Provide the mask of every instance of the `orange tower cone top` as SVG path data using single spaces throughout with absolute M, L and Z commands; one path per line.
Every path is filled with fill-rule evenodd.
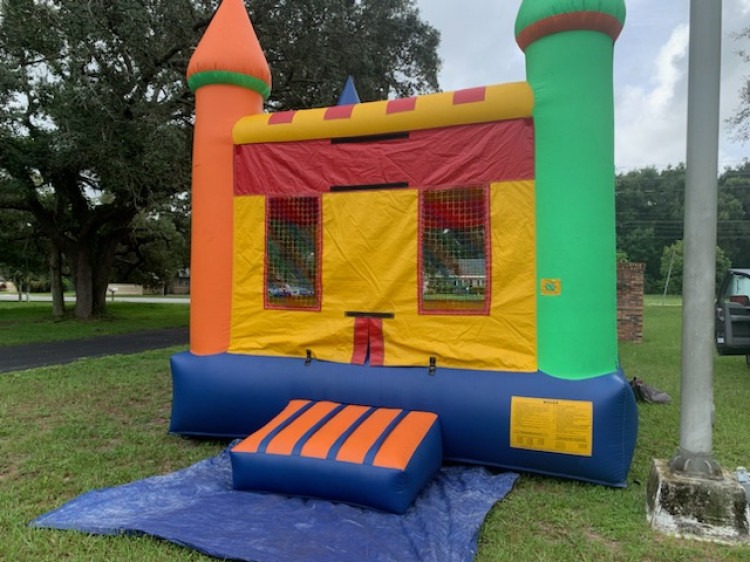
M 194 92 L 203 85 L 218 84 L 228 84 L 242 87 L 255 91 L 267 99 L 271 88 L 271 76 L 269 67 L 242 0 L 223 0 L 217 10 L 192 56 L 187 70 L 188 84 Z

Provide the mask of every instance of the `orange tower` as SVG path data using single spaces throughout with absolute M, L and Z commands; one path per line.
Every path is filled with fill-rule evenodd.
M 233 156 L 232 127 L 241 116 L 262 113 L 264 100 L 270 93 L 270 70 L 246 11 L 242 0 L 223 0 L 192 56 L 187 72 L 189 86 L 196 94 L 192 179 L 192 226 L 190 348 L 195 355 L 206 355 L 224 352 L 228 348 L 230 333 L 232 267 L 233 195 Z

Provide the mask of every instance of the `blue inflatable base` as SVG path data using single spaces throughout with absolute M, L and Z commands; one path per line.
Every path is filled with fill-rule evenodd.
M 244 438 L 271 420 L 292 399 L 328 400 L 336 402 L 434 412 L 439 416 L 443 438 L 444 460 L 499 467 L 508 470 L 533 472 L 618 487 L 625 487 L 636 442 L 638 415 L 634 395 L 621 371 L 581 381 L 559 379 L 542 373 L 520 373 L 439 368 L 433 373 L 428 368 L 359 366 L 289 358 L 254 356 L 224 353 L 204 357 L 185 352 L 172 356 L 173 404 L 170 431 L 181 435 L 229 438 Z M 513 397 L 585 401 L 593 404 L 591 455 L 585 456 L 510 447 L 511 401 Z

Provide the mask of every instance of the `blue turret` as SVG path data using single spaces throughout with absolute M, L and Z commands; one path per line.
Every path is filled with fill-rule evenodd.
M 345 105 L 359 104 L 361 101 L 358 94 L 355 86 L 353 76 L 348 76 L 337 103 L 338 106 Z

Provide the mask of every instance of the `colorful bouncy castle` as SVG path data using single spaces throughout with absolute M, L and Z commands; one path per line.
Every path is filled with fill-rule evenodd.
M 516 40 L 526 56 L 528 81 L 368 103 L 345 103 L 323 109 L 262 113 L 271 85 L 269 69 L 241 0 L 224 0 L 197 48 L 188 69 L 189 84 L 196 94 L 190 351 L 172 357 L 174 396 L 171 431 L 183 435 L 248 438 L 235 450 L 236 486 L 343 499 L 402 512 L 405 504 L 383 505 L 357 495 L 363 485 L 399 486 L 360 475 L 380 469 L 419 473 L 411 482 L 414 494 L 442 461 L 480 464 L 624 487 L 636 441 L 637 411 L 631 390 L 617 364 L 612 65 L 613 46 L 626 17 L 623 0 L 523 0 L 516 22 Z

